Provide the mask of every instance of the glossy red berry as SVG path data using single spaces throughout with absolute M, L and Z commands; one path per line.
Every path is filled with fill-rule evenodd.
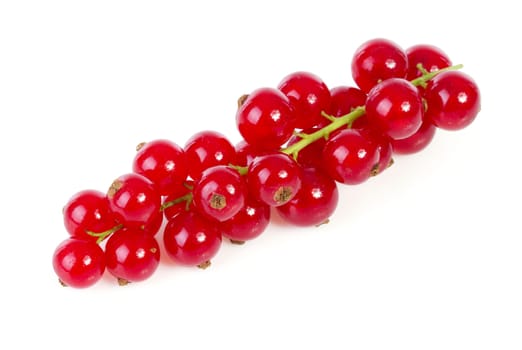
M 74 238 L 70 238 L 63 241 L 59 244 L 54 252 L 52 261 L 54 270 L 62 284 L 77 288 L 83 288 L 91 286 L 101 279 L 106 267 L 104 253 L 100 246 L 93 241 Z
M 110 209 L 116 214 L 118 221 L 128 227 L 141 227 L 149 223 L 150 220 L 154 218 L 156 213 L 160 211 L 161 201 L 161 196 L 152 182 L 142 175 L 134 173 L 129 173 L 121 176 L 114 180 L 107 193 Z
M 146 223 L 139 227 L 138 226 L 138 230 L 140 230 L 152 236 L 156 236 L 159 233 L 161 228 L 163 224 L 164 216 L 162 212 L 160 211 L 156 211 Z
M 345 115 L 351 112 L 356 108 L 360 106 L 364 106 L 366 101 L 367 97 L 366 93 L 359 89 L 354 87 L 344 86 L 339 86 L 331 89 L 331 106 L 330 110 L 332 115 L 338 117 Z
M 340 117 L 350 113 L 356 108 L 365 105 L 367 97 L 367 94 L 358 88 L 345 86 L 340 86 L 331 90 L 332 102 L 331 110 L 334 117 Z M 361 128 L 366 127 L 368 123 L 366 115 L 364 114 L 356 119 L 351 126 L 353 128 Z M 327 125 L 326 121 L 324 125 Z
M 224 135 L 218 132 L 209 130 L 196 133 L 186 143 L 185 148 L 187 159 L 189 166 L 189 175 L 194 181 L 200 178 L 203 171 L 213 166 L 235 164 L 236 155 L 234 146 L 230 142 Z
M 163 238 L 164 240 L 165 250 L 170 258 L 177 263 L 184 265 L 206 267 L 210 261 L 218 252 L 221 245 L 222 237 L 215 223 L 207 220 L 194 212 L 187 211 L 180 214 L 168 222 L 165 228 Z
M 458 130 L 467 126 L 473 122 L 481 108 L 480 93 L 477 85 L 473 79 L 464 73 L 457 71 L 447 71 L 439 74 L 429 81 L 425 93 L 425 98 L 428 106 L 426 114 L 426 118 L 439 128 L 447 130 Z
M 245 183 L 238 171 L 226 166 L 219 165 L 209 168 L 203 172 L 200 180 L 195 183 L 193 194 L 193 200 L 196 210 L 205 217 L 219 221 L 224 221 L 229 219 L 235 215 L 244 205 L 247 192 Z
M 109 230 L 113 228 L 117 225 L 116 219 L 114 214 L 109 207 L 109 203 L 106 195 L 100 191 L 94 190 L 83 190 L 73 195 L 66 204 L 63 209 L 63 215 L 64 225 L 71 237 L 96 241 L 99 237 L 88 233 L 101 233 Z
M 380 82 L 390 78 L 405 78 L 407 73 L 408 65 L 406 54 L 400 46 L 390 40 L 382 39 L 372 39 L 362 44 L 356 51 L 353 57 L 351 66 L 353 79 L 362 91 L 367 92 Z
M 423 117 L 423 107 L 420 95 L 416 87 L 405 79 L 392 78 L 382 82 L 373 88 L 368 94 L 368 98 L 366 104 L 366 113 L 368 121 L 374 127 L 393 139 L 399 139 L 406 138 L 412 135 L 420 128 Z
M 326 142 L 323 152 L 323 168 L 331 178 L 340 183 L 353 185 L 361 183 L 365 181 L 371 176 L 375 166 L 378 164 L 378 159 L 379 155 L 376 148 L 376 145 L 363 136 L 359 130 L 353 129 L 343 129 Z
M 428 121 L 424 121 L 418 131 L 409 137 L 404 139 L 398 140 L 392 140 L 393 152 L 397 154 L 412 154 L 420 151 L 428 146 L 431 142 L 435 135 L 436 127 Z
M 375 141 L 377 146 L 377 151 L 379 154 L 379 161 L 377 166 L 373 168 L 372 175 L 380 174 L 385 170 L 389 168 L 393 163 L 393 145 L 392 140 L 384 136 L 379 138 Z
M 314 168 L 307 168 L 303 170 L 303 178 L 301 190 L 293 199 L 286 204 L 276 208 L 279 215 L 286 221 L 298 226 L 310 226 L 319 225 L 328 221 L 329 217 L 334 213 L 338 203 L 338 190 L 334 180 L 319 170 Z
M 422 72 L 417 68 L 418 64 L 421 64 L 424 69 L 429 72 L 432 72 L 451 66 L 451 61 L 447 55 L 438 47 L 430 45 L 418 44 L 405 50 L 408 62 L 408 72 L 406 78 L 408 80 L 412 80 L 422 75 Z
M 260 150 L 247 143 L 245 140 L 241 140 L 235 145 L 236 155 L 236 163 L 235 165 L 239 166 L 248 167 L 252 161 L 256 157 L 262 155 L 267 154 L 267 151 Z
M 278 89 L 282 91 L 289 99 L 294 109 L 296 118 L 295 127 L 302 129 L 310 128 L 323 123 L 324 119 L 321 112 L 330 113 L 331 98 L 329 89 L 326 85 L 317 75 L 307 72 L 296 72 L 286 76 L 278 85 Z
M 188 174 L 188 165 L 184 150 L 175 143 L 168 140 L 158 139 L 139 145 L 137 153 L 133 161 L 133 171 L 146 177 L 154 183 L 161 195 L 168 195 L 173 189 L 184 181 Z
M 239 132 L 245 140 L 247 142 L 257 149 L 268 150 L 278 150 L 292 135 L 296 124 L 296 118 L 295 113 L 288 97 L 278 90 L 271 88 L 260 88 L 250 94 L 239 108 L 236 115 L 236 121 Z
M 112 234 L 107 241 L 105 252 L 107 270 L 118 279 L 120 284 L 125 284 L 129 282 L 135 282 L 142 281 L 150 277 L 156 270 L 159 264 L 160 256 L 160 249 L 158 243 L 155 238 L 151 235 L 138 229 L 121 229 Z
M 366 128 L 360 129 L 359 130 L 364 137 L 370 142 L 375 145 L 376 151 L 378 154 L 378 162 L 372 169 L 371 175 L 375 176 L 376 175 L 381 173 L 389 167 L 392 163 L 393 150 L 392 143 L 392 139 L 373 129 L 367 124 Z
M 297 194 L 301 185 L 301 168 L 291 157 L 283 153 L 275 153 L 257 157 L 253 160 L 248 169 L 247 180 L 250 194 L 256 199 L 270 206 L 277 206 L 285 204 Z
M 237 241 L 241 242 L 254 239 L 263 233 L 268 226 L 271 215 L 271 211 L 269 206 L 256 200 L 251 197 L 248 197 L 246 202 L 242 209 L 238 213 L 228 220 L 219 223 L 219 228 L 223 236 L 233 241 Z

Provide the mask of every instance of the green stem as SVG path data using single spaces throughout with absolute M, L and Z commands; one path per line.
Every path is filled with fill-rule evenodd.
M 331 123 L 324 127 L 311 134 L 303 135 L 303 138 L 301 140 L 282 150 L 282 152 L 286 154 L 291 155 L 295 158 L 297 158 L 298 152 L 304 148 L 317 140 L 321 138 L 328 138 L 329 134 L 334 131 L 346 125 L 351 125 L 354 121 L 365 113 L 365 106 L 359 106 L 349 113 L 343 116 L 336 118 Z
M 97 237 L 96 243 L 101 243 L 106 237 L 120 229 L 123 228 L 123 224 L 120 224 L 108 230 L 101 232 L 98 233 L 93 231 L 86 231 L 87 234 L 93 237 Z
M 311 134 L 299 134 L 301 140 L 281 150 L 281 152 L 291 156 L 295 159 L 297 158 L 299 151 L 321 138 L 325 138 L 327 139 L 332 132 L 344 126 L 350 127 L 355 120 L 365 114 L 365 106 L 359 106 L 347 114 L 340 117 L 331 116 L 323 112 L 323 116 L 331 121 L 329 124 L 322 128 Z M 421 77 L 411 80 L 411 83 L 415 86 L 425 86 L 427 82 L 440 73 L 447 71 L 461 69 L 463 65 L 459 64 L 428 73 L 424 68 L 420 71 L 425 73 Z
M 184 182 L 183 181 L 183 186 L 189 190 L 190 191 L 192 191 L 194 188 L 194 186 L 189 184 L 190 183 Z
M 417 64 L 416 68 L 421 72 L 421 75 L 424 75 L 429 73 L 424 67 L 422 63 L 418 63 L 420 64 Z
M 434 77 L 439 74 L 447 71 L 458 70 L 463 68 L 462 64 L 452 66 L 448 67 L 435 71 L 432 72 L 428 72 L 419 77 L 415 79 L 411 80 L 411 83 L 416 86 L 421 86 L 425 84 Z
M 185 202 L 189 203 L 192 200 L 193 196 L 192 192 L 190 192 L 186 194 L 171 201 L 165 202 L 161 205 L 160 210 L 162 211 L 165 209 L 180 203 Z
M 248 167 L 246 166 L 242 166 L 231 164 L 228 165 L 228 166 L 233 169 L 237 171 L 242 176 L 246 175 L 248 172 Z

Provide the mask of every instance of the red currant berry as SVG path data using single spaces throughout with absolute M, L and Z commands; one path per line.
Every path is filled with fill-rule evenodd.
M 331 90 L 332 100 L 332 105 L 331 107 L 332 115 L 336 117 L 340 117 L 350 113 L 356 108 L 365 105 L 367 97 L 367 94 L 357 88 L 344 86 L 340 86 Z M 351 128 L 363 128 L 368 124 L 366 115 L 364 114 L 351 123 Z
M 221 245 L 222 237 L 215 223 L 207 220 L 194 212 L 187 211 L 181 213 L 177 216 L 168 222 L 165 228 L 163 237 L 166 252 L 171 259 L 179 264 L 193 266 L 207 267 L 210 261 L 217 253 Z
M 352 185 L 359 184 L 367 180 L 371 176 L 375 166 L 378 162 L 378 153 L 376 149 L 376 145 L 363 136 L 360 131 L 353 129 L 343 129 L 326 142 L 323 152 L 323 168 L 334 180 L 344 184 L 348 184 Z
M 240 209 L 244 206 L 246 194 L 246 186 L 242 177 L 237 171 L 229 167 L 223 165 L 211 167 L 203 172 L 200 180 L 195 183 L 193 194 L 194 205 L 199 213 L 204 216 L 219 221 L 224 221 L 229 219 L 238 213 Z
M 379 161 L 377 167 L 374 167 L 372 175 L 376 175 L 381 173 L 385 170 L 389 168 L 393 163 L 393 145 L 391 139 L 384 137 L 380 137 L 376 142 L 377 146 L 377 150 L 379 154 Z
M 263 233 L 269 224 L 271 213 L 269 206 L 256 200 L 251 197 L 247 197 L 247 200 L 244 206 L 238 213 L 228 220 L 219 223 L 219 227 L 224 237 L 236 242 L 242 242 L 256 238 Z
M 142 175 L 134 173 L 128 173 L 117 178 L 110 187 L 107 194 L 111 210 L 117 215 L 118 221 L 128 227 L 143 227 L 143 225 L 147 225 L 150 221 L 160 209 L 161 201 L 161 196 L 152 182 Z
M 158 234 L 163 223 L 164 216 L 162 212 L 160 211 L 154 213 L 151 217 L 148 222 L 139 227 L 139 229 L 148 234 L 152 236 L 156 236 Z
M 113 229 L 117 224 L 115 216 L 109 207 L 109 203 L 105 194 L 99 191 L 93 190 L 84 190 L 73 195 L 66 204 L 63 209 L 63 217 L 65 227 L 71 237 L 96 241 L 98 237 L 88 233 L 101 233 Z
M 247 176 L 247 182 L 249 187 L 249 191 L 254 198 L 270 206 L 277 206 L 285 204 L 297 194 L 301 185 L 301 168 L 291 157 L 283 153 L 274 153 L 256 157 L 249 166 Z
M 320 171 L 314 168 L 307 168 L 303 170 L 303 178 L 301 190 L 293 199 L 286 204 L 276 208 L 279 215 L 286 221 L 299 226 L 310 226 L 319 225 L 328 221 L 329 217 L 334 213 L 338 203 L 338 190 L 334 180 Z
M 423 149 L 427 147 L 434 137 L 436 131 L 436 127 L 428 121 L 424 121 L 418 131 L 409 137 L 404 139 L 398 140 L 392 140 L 393 152 L 397 154 L 410 154 L 418 152 Z
M 236 153 L 234 147 L 230 142 L 223 134 L 213 131 L 202 131 L 193 135 L 186 143 L 185 148 L 188 164 L 190 164 L 189 171 L 189 175 L 192 179 L 196 180 L 200 178 L 203 171 L 215 165 L 224 165 L 235 164 Z
M 397 78 L 392 78 L 382 82 L 376 86 L 369 92 L 366 104 L 366 115 L 370 124 L 388 136 L 393 139 L 400 139 L 408 137 L 412 135 L 419 129 L 422 122 L 423 114 L 423 107 L 420 95 L 416 87 L 406 80 Z
M 69 238 L 60 243 L 54 252 L 52 261 L 54 270 L 62 284 L 68 286 L 79 288 L 83 288 L 91 286 L 100 280 L 105 270 L 105 259 L 103 251 L 100 246 L 93 241 L 74 238 Z
M 366 93 L 359 89 L 354 87 L 340 86 L 335 88 L 331 89 L 331 112 L 333 116 L 339 117 L 347 114 L 351 112 L 356 108 L 360 106 L 364 106 L 366 101 L 367 97 Z
M 276 150 L 287 141 L 292 136 L 295 126 L 295 113 L 287 96 L 277 89 L 267 88 L 261 88 L 251 93 L 239 108 L 236 115 L 236 121 L 239 132 L 245 140 L 247 142 L 257 149 L 269 150 Z
M 138 150 L 133 161 L 133 171 L 146 177 L 154 183 L 161 195 L 168 195 L 174 188 L 185 180 L 188 174 L 188 163 L 184 152 L 182 148 L 173 142 L 166 140 L 158 139 L 138 146 Z
M 244 140 L 239 141 L 235 146 L 236 154 L 236 161 L 235 165 L 244 167 L 248 167 L 252 161 L 256 157 L 267 153 L 268 152 L 256 149 L 251 145 Z
M 464 73 L 457 71 L 447 71 L 439 74 L 429 81 L 426 89 L 425 98 L 428 106 L 426 115 L 426 119 L 431 120 L 431 122 L 441 129 L 452 130 L 458 130 L 467 126 L 473 122 L 480 110 L 480 93 L 477 85 L 473 79 Z
M 390 40 L 382 39 L 372 39 L 362 44 L 356 51 L 353 57 L 351 66 L 353 78 L 362 91 L 367 92 L 380 82 L 390 78 L 405 78 L 407 72 L 408 66 L 406 54 L 400 46 Z
M 389 167 L 393 163 L 392 158 L 393 153 L 392 140 L 387 137 L 379 132 L 374 130 L 369 127 L 359 130 L 364 137 L 368 140 L 375 145 L 378 156 L 378 162 L 372 169 L 372 175 L 376 175 L 381 173 Z
M 432 72 L 451 66 L 451 62 L 449 58 L 440 48 L 430 45 L 424 45 L 416 45 L 406 49 L 406 54 L 408 62 L 408 67 L 407 80 L 412 80 L 423 75 L 423 73 L 417 68 L 418 64 L 421 64 L 424 69 L 429 72 Z
M 116 277 L 121 285 L 131 282 L 137 282 L 142 281 L 150 277 L 156 270 L 159 264 L 160 256 L 160 249 L 158 243 L 154 237 L 140 230 L 124 228 L 113 233 L 107 241 L 105 249 L 105 253 L 107 269 L 112 275 Z
M 330 91 L 324 82 L 317 76 L 308 72 L 295 72 L 285 77 L 280 83 L 278 87 L 290 100 L 295 112 L 296 119 L 295 126 L 301 129 L 311 128 L 316 125 L 323 123 L 325 118 L 322 116 L 322 112 L 330 113 Z

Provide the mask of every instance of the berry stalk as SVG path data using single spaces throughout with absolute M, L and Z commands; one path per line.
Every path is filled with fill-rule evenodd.
M 417 67 L 422 73 L 423 71 L 423 75 L 417 78 L 410 81 L 414 86 L 420 86 L 425 87 L 426 83 L 437 75 L 444 72 L 449 71 L 458 70 L 463 68 L 463 65 L 461 64 L 454 65 L 431 72 L 426 71 L 422 65 L 423 64 L 419 64 Z
M 291 156 L 296 160 L 299 152 L 299 151 L 316 141 L 322 138 L 326 138 L 327 139 L 332 132 L 344 126 L 350 127 L 355 120 L 365 114 L 365 106 L 359 106 L 349 113 L 340 117 L 331 116 L 323 112 L 322 115 L 331 121 L 331 123 L 311 134 L 299 134 L 302 138 L 301 140 L 281 150 L 281 152 Z M 433 79 L 437 75 L 443 72 L 454 70 L 458 70 L 463 68 L 463 64 L 458 64 L 435 71 L 431 72 L 426 71 L 420 64 L 418 68 L 424 75 L 410 81 L 415 86 L 425 86 L 429 80 Z
M 192 192 L 193 188 L 190 188 L 188 193 L 171 201 L 165 202 L 161 205 L 160 210 L 162 211 L 170 207 L 180 203 L 185 202 L 186 204 L 186 209 L 188 212 L 189 205 L 193 198 L 193 194 Z
M 340 117 L 336 118 L 330 116 L 323 112 L 323 116 L 324 116 L 328 119 L 332 120 L 331 123 L 315 132 L 311 134 L 299 134 L 303 138 L 294 144 L 282 150 L 283 153 L 293 156 L 296 160 L 299 151 L 319 139 L 323 137 L 327 139 L 329 137 L 330 133 L 346 125 L 350 126 L 354 121 L 365 113 L 365 106 L 359 106 L 350 113 Z
M 95 237 L 97 238 L 96 243 L 99 244 L 106 238 L 113 233 L 123 228 L 123 224 L 119 224 L 108 230 L 101 232 L 86 231 L 86 233 L 90 236 Z

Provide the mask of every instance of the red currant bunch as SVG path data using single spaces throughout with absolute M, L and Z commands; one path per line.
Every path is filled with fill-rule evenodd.
M 145 280 L 153 275 L 162 259 L 170 259 L 174 265 L 208 267 L 224 242 L 242 244 L 259 236 L 268 228 L 272 214 L 296 226 L 316 226 L 326 223 L 334 213 L 339 199 L 338 186 L 360 184 L 381 173 L 393 164 L 393 156 L 418 152 L 428 146 L 438 129 L 459 130 L 471 124 L 480 110 L 480 92 L 474 80 L 460 71 L 462 65 L 454 65 L 441 49 L 431 45 L 415 45 L 405 50 L 390 40 L 377 38 L 367 41 L 357 48 L 350 63 L 354 84 L 329 88 L 318 75 L 302 71 L 288 74 L 274 87 L 261 87 L 239 99 L 235 120 L 241 139 L 235 145 L 224 135 L 214 130 L 204 130 L 189 137 L 183 147 L 171 140 L 159 139 L 139 144 L 133 160 L 131 173 L 121 174 L 103 191 L 89 189 L 79 191 L 68 200 L 63 209 L 63 222 L 69 236 L 57 246 L 52 259 L 53 268 L 63 285 L 79 288 L 93 286 L 106 272 L 122 285 Z

